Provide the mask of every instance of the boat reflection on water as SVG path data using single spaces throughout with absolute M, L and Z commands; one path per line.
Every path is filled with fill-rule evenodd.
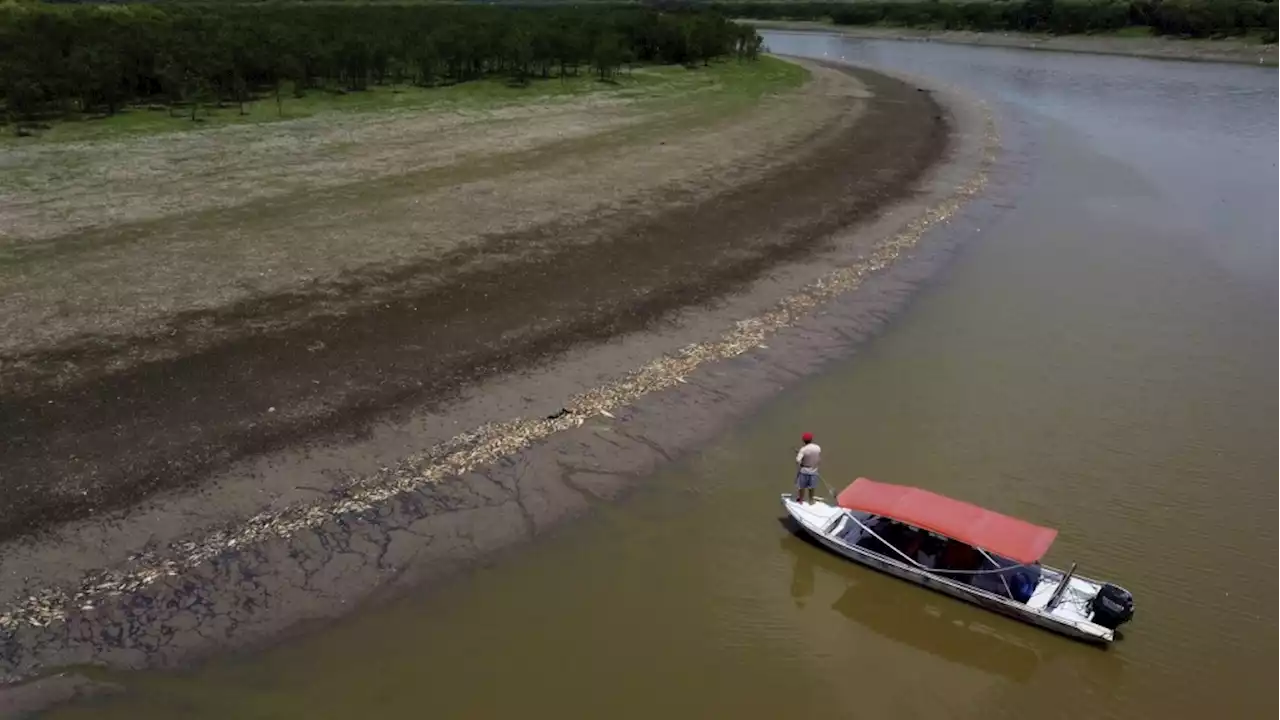
M 797 608 L 801 609 L 805 608 L 814 592 L 816 581 L 814 569 L 815 563 L 811 553 L 799 551 L 793 552 L 794 562 L 792 570 L 791 596 Z M 799 538 L 784 538 L 783 543 L 785 549 L 789 541 L 795 542 Z
M 924 593 L 921 597 L 900 581 L 858 568 L 823 550 L 787 518 L 779 521 L 792 533 L 781 538 L 781 549 L 793 556 L 791 597 L 798 608 L 804 608 L 814 594 L 817 568 L 841 578 L 848 587 L 830 607 L 845 618 L 893 642 L 900 643 L 947 661 L 963 665 L 1019 683 L 1025 683 L 1033 677 L 1044 660 L 1042 651 L 1022 640 L 979 621 L 964 619 L 966 615 L 979 615 L 972 608 Z
M 1019 684 L 1028 682 L 1037 673 L 1042 657 L 1036 649 L 979 622 L 962 619 L 962 615 L 973 613 L 968 608 L 958 607 L 954 609 L 938 606 L 947 602 L 940 598 L 939 604 L 928 600 L 900 602 L 872 596 L 867 583 L 851 583 L 831 607 L 842 616 L 891 641 L 909 646 L 944 660 L 1003 677 Z

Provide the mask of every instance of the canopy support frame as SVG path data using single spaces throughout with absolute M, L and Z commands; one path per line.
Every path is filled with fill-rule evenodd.
M 1024 563 L 1003 568 L 998 567 L 992 570 L 973 570 L 969 571 L 932 568 L 927 568 L 895 547 L 862 522 L 848 510 L 844 508 L 845 516 L 857 524 L 867 533 L 879 541 L 915 568 L 927 573 L 944 576 L 949 575 L 981 575 L 1002 573 L 1017 567 L 1030 567 Z M 995 564 L 983 549 L 976 546 L 972 546 L 981 553 Z M 1008 589 L 1007 580 L 1005 582 L 1006 591 Z M 901 523 L 912 527 L 908 523 Z M 928 532 L 920 528 L 915 529 Z M 1011 591 L 1008 596 L 1012 598 Z M 902 522 L 890 518 L 896 522 Z

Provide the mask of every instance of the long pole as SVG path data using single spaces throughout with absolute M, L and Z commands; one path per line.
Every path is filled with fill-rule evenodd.
M 821 478 L 824 485 L 827 489 L 829 493 L 831 501 L 833 505 L 837 502 L 837 496 L 835 492 L 819 472 L 819 477 Z

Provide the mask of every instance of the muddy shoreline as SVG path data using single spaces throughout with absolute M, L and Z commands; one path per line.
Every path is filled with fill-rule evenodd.
M 707 197 L 671 198 L 657 210 L 599 215 L 584 222 L 543 222 L 523 230 L 495 233 L 447 253 L 386 270 L 350 275 L 335 285 L 304 287 L 214 310 L 183 314 L 158 336 L 126 337 L 68 350 L 41 350 L 15 364 L 35 369 L 76 366 L 75 379 L 27 383 L 15 376 L 0 408 L 0 433 L 11 440 L 0 455 L 5 470 L 0 486 L 11 501 L 0 509 L 0 540 L 134 504 L 162 490 L 195 486 L 238 461 L 310 441 L 346 442 L 405 410 L 446 402 L 462 388 L 545 362 L 582 343 L 599 342 L 648 327 L 678 308 L 702 304 L 737 290 L 785 257 L 812 250 L 832 231 L 872 214 L 886 199 L 904 193 L 941 151 L 946 138 L 930 99 L 867 76 L 871 92 L 920 106 L 897 114 L 878 104 L 855 122 L 853 111 L 796 148 L 797 156 L 775 172 Z M 111 357 L 153 348 L 155 358 L 115 369 Z
M 603 315 L 596 330 L 580 329 L 565 340 L 589 346 L 550 363 L 544 359 L 454 393 L 447 407 L 407 409 L 351 436 L 340 453 L 321 447 L 292 448 L 231 463 L 200 494 L 160 498 L 123 515 L 71 524 L 6 556 L 0 568 L 31 591 L 87 576 L 78 587 L 24 606 L 62 605 L 65 616 L 24 615 L 0 631 L 0 675 L 11 680 L 66 665 L 103 664 L 121 668 L 174 667 L 229 648 L 249 648 L 350 610 L 352 605 L 465 568 L 502 550 L 511 550 L 598 502 L 615 498 L 654 468 L 688 450 L 692 427 L 705 435 L 737 419 L 796 379 L 848 354 L 886 322 L 945 261 L 964 227 L 922 236 L 980 190 L 996 142 L 988 119 L 970 102 L 941 93 L 941 113 L 929 118 L 948 130 L 945 162 L 934 164 L 944 147 L 938 146 L 894 198 L 872 194 L 879 202 L 835 213 L 814 207 L 820 218 L 798 262 L 779 262 L 799 246 L 773 247 L 731 273 L 719 268 L 716 299 L 703 282 L 674 295 L 686 309 L 660 305 L 647 314 Z M 210 497 L 270 472 L 302 479 L 336 472 L 375 478 L 328 495 L 322 504 L 345 511 L 299 523 L 283 503 L 241 492 L 220 510 L 207 508 Z M 155 540 L 188 524 L 215 526 L 220 519 L 228 523 L 217 544 L 190 543 L 194 563 L 168 557 Z M 62 676 L 0 693 L 0 711 L 34 697 L 57 698 L 85 687 L 81 678 Z M 110 573 L 89 573 L 104 556 L 99 543 L 110 536 L 142 550 Z M 266 500 L 260 535 L 236 536 L 232 521 Z M 908 84 L 886 111 L 921 113 L 907 100 L 929 96 Z M 420 437 L 481 426 L 421 453 Z M 660 366 L 618 379 L 617 369 L 640 366 L 657 353 L 668 353 Z M 880 97 L 889 97 L 894 83 L 863 73 Z M 399 488 L 391 494 L 360 496 L 369 487 Z M 494 426 L 480 424 L 514 416 L 534 419 Z M 382 465 L 388 455 L 406 458 L 393 468 Z M 591 391 L 599 380 L 611 384 L 611 391 Z M 743 206 L 761 202 L 761 195 L 746 195 Z M 4 601 L 23 600 L 11 587 Z M 287 534 L 272 531 L 292 522 Z M 680 219 L 697 224 L 697 213 Z

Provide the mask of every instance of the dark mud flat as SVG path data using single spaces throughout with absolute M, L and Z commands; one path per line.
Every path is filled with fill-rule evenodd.
M 938 106 L 928 93 L 882 76 L 854 71 L 875 96 L 862 117 L 848 129 L 817 141 L 780 173 L 696 204 L 566 227 L 547 225 L 523 233 L 486 238 L 482 245 L 426 266 L 352 279 L 335 289 L 273 297 L 221 311 L 182 318 L 190 333 L 135 341 L 163 346 L 172 359 L 86 376 L 75 383 L 4 397 L 1 405 L 0 494 L 0 538 L 12 538 L 63 521 L 129 505 L 162 490 L 194 485 L 238 459 L 309 440 L 359 437 L 367 423 L 448 399 L 463 387 L 543 362 L 574 347 L 650 326 L 678 308 L 708 302 L 739 289 L 776 264 L 820 249 L 830 232 L 868 217 L 909 190 L 944 150 L 947 132 Z M 263 331 L 272 318 L 324 305 L 325 315 Z M 41 359 L 95 367 L 93 354 L 119 351 L 109 347 Z M 398 288 L 395 301 L 361 302 L 369 286 Z M 202 332 L 233 338 L 199 351 Z

